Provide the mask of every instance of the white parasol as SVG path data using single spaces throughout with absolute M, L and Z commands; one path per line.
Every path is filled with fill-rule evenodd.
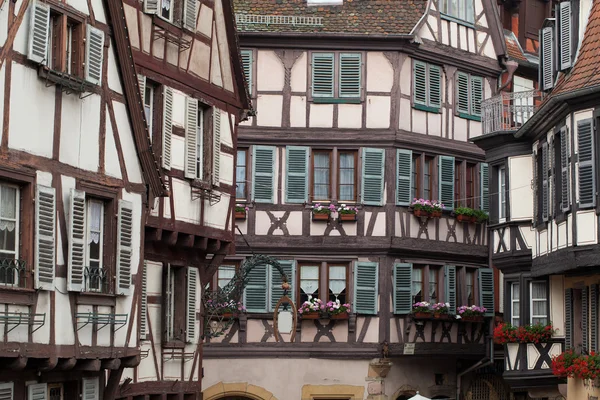
M 416 395 L 408 399 L 411 400 L 430 400 L 432 399 L 423 396 L 418 393 L 420 392 L 417 392 Z

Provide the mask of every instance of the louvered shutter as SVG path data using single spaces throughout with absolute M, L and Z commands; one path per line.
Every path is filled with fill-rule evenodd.
M 428 106 L 436 108 L 440 108 L 441 106 L 442 87 L 441 82 L 441 68 L 437 66 L 433 65 L 429 65 L 428 75 L 429 91 Z
M 590 287 L 590 347 L 590 351 L 597 352 L 598 350 L 598 325 L 598 285 L 593 283 Z
M 197 134 L 198 130 L 198 100 L 186 96 L 185 128 L 185 157 L 184 164 L 185 162 L 184 170 L 186 178 L 194 179 L 198 177 L 197 165 L 198 136 Z
M 274 203 L 274 187 L 275 155 L 275 147 L 267 146 L 254 146 L 254 152 L 252 162 L 253 171 L 252 192 L 252 199 L 258 203 Z
M 542 201 L 542 217 L 543 221 L 547 221 L 549 217 L 548 201 L 549 199 L 549 184 L 548 161 L 548 144 L 544 143 L 542 146 Z
M 540 55 L 541 53 L 540 72 L 540 80 L 542 83 L 542 90 L 550 90 L 554 85 L 554 64 L 553 31 L 553 27 L 547 27 L 542 29 L 540 35 L 541 39 L 540 44 L 541 48 Z
M 56 245 L 56 196 L 54 188 L 37 185 L 36 190 L 35 212 L 36 214 L 36 229 L 35 252 L 36 257 L 35 272 L 35 288 L 45 290 L 54 290 L 55 263 L 56 257 L 55 251 Z
M 570 208 L 570 187 L 569 183 L 570 179 L 569 168 L 569 141 L 568 130 L 566 127 L 562 127 L 560 134 L 560 144 L 561 180 L 561 211 L 567 212 Z
M 184 9 L 183 23 L 183 27 L 193 32 L 196 32 L 196 28 L 197 6 L 197 0 L 185 0 Z
M 118 221 L 117 244 L 117 258 L 116 263 L 117 269 L 118 289 L 117 294 L 130 295 L 131 279 L 131 266 L 133 254 L 133 205 L 130 201 L 119 200 L 118 209 Z
M 221 110 L 216 107 L 213 107 L 213 177 L 212 181 L 213 185 L 218 186 L 220 185 L 220 170 L 221 148 L 221 131 L 222 127 L 221 120 Z
M 312 53 L 312 97 L 333 97 L 334 87 L 334 53 Z
M 485 316 L 494 316 L 495 311 L 494 306 L 494 276 L 492 268 L 479 268 L 479 286 L 480 306 L 481 306 L 487 309 Z
M 539 188 L 539 164 L 538 166 L 539 159 L 538 150 L 536 149 L 532 155 L 533 171 L 533 199 L 534 197 L 533 206 L 533 220 L 534 224 L 539 224 L 539 195 L 540 197 Z
M 589 334 L 588 330 L 589 322 L 589 291 L 587 286 L 582 289 L 582 312 L 581 316 L 582 322 L 581 326 L 582 328 L 582 349 L 584 354 L 589 351 Z
M 274 311 L 277 303 L 283 295 L 284 292 L 281 286 L 282 285 L 281 274 L 275 267 L 271 266 L 269 268 L 271 295 L 269 311 Z M 293 298 L 294 290 L 295 272 L 296 264 L 294 260 L 279 260 L 280 265 L 284 271 L 288 279 L 288 283 L 290 284 L 290 288 L 288 291 L 288 297 Z
M 471 89 L 470 96 L 470 107 L 471 105 L 470 114 L 473 116 L 481 116 L 481 103 L 483 99 L 483 79 L 480 77 L 476 77 L 470 76 L 470 85 Z
M 142 101 L 143 104 L 145 100 L 145 94 L 146 78 L 145 76 L 141 74 L 137 74 L 138 81 L 138 85 Z M 147 121 L 147 122 L 149 126 L 149 121 Z
M 144 0 L 144 13 L 153 14 L 158 14 L 159 2 L 158 0 Z
M 444 267 L 445 285 L 445 292 L 446 302 L 449 303 L 449 313 L 455 315 L 457 306 L 456 299 L 456 267 L 452 265 L 447 265 Z
M 573 326 L 572 303 L 573 289 L 565 289 L 565 349 L 569 349 L 573 348 L 572 333 L 573 335 Z
M 413 80 L 413 99 L 415 104 L 428 105 L 427 100 L 427 64 L 419 61 L 414 61 Z
M 480 209 L 484 211 L 489 213 L 489 165 L 486 163 L 481 163 L 480 166 Z
M 361 96 L 361 81 L 362 57 L 360 53 L 340 53 L 339 78 L 339 97 L 344 98 L 349 98 L 347 97 L 355 98 Z
M 587 120 L 578 121 L 577 125 L 578 149 L 578 160 L 579 164 L 578 173 L 579 203 L 580 207 L 587 207 L 595 205 L 595 185 L 594 156 L 593 123 L 593 119 L 585 119 Z
M 50 8 L 45 4 L 39 1 L 33 1 L 30 12 L 31 12 L 30 27 L 28 42 L 28 58 L 34 62 L 47 64 L 49 60 L 47 60 L 48 54 L 50 15 Z
M 8 382 L 4 383 L 0 383 L 0 400 L 14 400 L 13 395 L 14 397 L 14 386 L 13 382 Z
M 68 264 L 68 290 L 73 291 L 81 291 L 83 287 L 83 272 L 85 265 L 85 256 L 86 216 L 85 192 L 72 189 L 70 190 L 71 198 L 69 217 Z
M 469 103 L 469 78 L 468 74 L 462 72 L 458 72 L 457 75 L 456 89 L 457 93 L 457 109 L 459 113 L 469 114 L 470 110 Z
M 162 167 L 168 170 L 171 170 L 171 158 L 172 136 L 172 126 L 173 104 L 173 89 L 167 86 L 163 86 L 163 112 L 162 147 Z
M 361 196 L 363 204 L 370 205 L 383 205 L 384 173 L 385 152 L 383 149 L 363 148 L 362 157 L 362 191 Z
M 286 203 L 303 203 L 308 201 L 308 186 L 309 148 L 307 147 L 293 146 L 286 146 L 286 188 L 285 199 Z
M 244 303 L 248 312 L 267 312 L 268 284 L 268 265 L 258 265 L 253 268 L 248 275 L 248 281 L 245 288 L 244 295 Z
M 378 263 L 374 262 L 356 262 L 354 274 L 354 310 L 360 314 L 377 314 L 378 309 L 377 305 L 378 297 Z
M 98 85 L 100 85 L 102 77 L 102 68 L 104 48 L 104 32 L 95 28 L 88 24 L 86 28 L 86 44 L 85 79 L 89 82 Z
M 147 325 L 147 264 L 144 260 L 142 272 L 141 289 L 140 319 L 140 339 L 144 341 L 147 337 L 148 330 Z
M 412 166 L 412 150 L 397 149 L 397 165 L 396 174 L 397 178 L 396 187 L 397 193 L 396 204 L 399 205 L 407 206 L 411 204 L 412 182 L 413 175 Z
M 572 66 L 571 53 L 572 34 L 571 23 L 571 1 L 563 1 L 558 4 L 558 7 L 559 51 L 559 55 L 560 71 L 564 70 Z
M 27 400 L 47 400 L 47 391 L 48 393 L 47 383 L 38 383 L 36 384 L 31 384 L 27 386 Z
M 445 209 L 453 209 L 454 205 L 455 163 L 455 158 L 450 156 L 439 156 L 439 171 L 438 175 L 439 179 L 439 199 L 443 204 Z
M 241 50 L 242 64 L 244 73 L 246 80 L 247 85 L 249 94 L 252 95 L 252 76 L 253 54 L 253 50 L 243 49 L 245 50 Z
M 196 309 L 197 295 L 198 273 L 198 269 L 194 267 L 188 267 L 187 292 L 186 322 L 186 342 L 191 343 L 195 343 L 196 335 Z
M 82 378 L 82 395 L 81 400 L 99 400 L 99 380 L 98 376 L 93 378 Z
M 394 307 L 394 314 L 409 314 L 412 310 L 412 264 L 408 263 L 394 263 L 394 275 L 393 279 L 394 289 L 393 295 Z

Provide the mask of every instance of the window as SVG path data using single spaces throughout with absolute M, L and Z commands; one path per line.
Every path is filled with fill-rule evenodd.
M 272 312 L 285 291 L 281 287 L 281 274 L 277 269 L 270 265 L 259 265 L 252 269 L 248 276 L 248 282 L 244 291 L 244 303 L 248 312 Z M 297 281 L 296 272 L 296 262 L 293 260 L 279 260 L 279 264 L 288 278 L 290 288 L 288 292 L 291 298 L 296 289 L 295 282 Z M 310 275 L 310 271 L 304 273 Z M 318 274 L 317 276 L 317 288 L 318 286 Z M 312 289 L 307 288 L 308 292 Z
M 412 273 L 412 300 L 413 304 L 419 302 L 424 301 L 423 286 L 423 269 L 419 268 L 413 268 Z
M 420 196 L 420 182 L 419 178 L 421 175 L 421 159 L 420 155 L 413 154 L 412 165 L 411 200 Z
M 548 26 L 541 29 L 540 38 L 541 36 L 539 53 L 540 55 L 540 77 L 542 90 L 548 90 L 554 87 L 555 66 L 554 53 L 554 26 Z
M 205 157 L 204 151 L 205 129 L 205 114 L 206 110 L 200 102 L 192 97 L 186 97 L 185 130 L 185 150 L 184 169 L 186 178 L 203 180 L 205 177 L 204 163 Z M 214 129 L 213 141 L 219 141 L 220 137 L 219 127 L 217 127 L 218 122 L 213 121 Z M 213 107 L 213 113 L 217 116 L 218 110 Z M 165 114 L 164 118 L 172 118 L 172 113 L 168 116 Z M 218 160 L 213 160 L 213 164 L 218 163 Z M 172 96 L 170 106 L 172 108 Z M 170 138 L 169 140 L 169 150 L 170 148 Z M 168 133 L 164 130 L 163 134 Z
M 431 200 L 432 198 L 433 176 L 432 177 L 433 161 L 433 157 L 426 156 L 425 161 L 423 165 L 423 198 Z
M 430 303 L 437 303 L 439 300 L 439 271 L 434 268 L 429 268 L 429 280 L 428 284 L 429 288 L 428 298 Z
M 441 80 L 441 67 L 419 61 L 414 61 L 413 70 L 413 103 L 415 108 L 426 111 L 439 112 L 441 107 L 441 95 L 442 91 Z
M 312 100 L 316 102 L 328 102 L 332 99 L 343 100 L 350 102 L 354 100 L 360 100 L 362 93 L 362 53 L 337 53 L 331 52 L 327 53 L 315 52 L 312 53 L 311 74 L 311 90 Z
M 474 305 L 475 303 L 475 271 L 467 269 L 466 271 L 465 280 L 465 287 L 466 291 L 467 305 Z
M 243 70 L 246 80 L 248 91 L 251 97 L 253 92 L 253 85 L 252 87 L 253 79 L 253 51 L 250 49 L 242 49 L 241 52 L 242 64 Z
M 476 196 L 475 192 L 476 172 L 476 164 L 467 163 L 466 168 L 465 182 L 466 190 L 465 197 L 466 202 L 466 206 L 470 208 L 476 208 Z
M 356 183 L 357 176 L 356 171 L 356 167 L 357 153 L 354 151 L 338 151 L 339 167 L 338 165 L 339 171 L 338 180 L 339 184 L 338 195 L 340 201 L 347 201 L 352 202 L 356 201 L 357 186 Z
M 442 302 L 450 304 L 449 308 L 452 313 L 456 310 L 457 300 L 457 267 L 452 265 L 414 265 L 410 263 L 394 263 L 393 278 L 393 301 L 395 314 L 406 314 L 410 313 L 412 309 L 412 305 L 418 302 L 425 301 L 432 303 Z
M 547 287 L 546 282 L 542 281 L 534 281 L 530 283 L 530 295 L 531 300 L 530 309 L 531 309 L 530 322 L 532 324 L 540 324 L 545 325 L 548 320 L 548 310 L 547 303 L 548 299 L 547 292 Z
M 591 207 L 595 206 L 596 194 L 596 185 L 594 168 L 595 158 L 594 124 L 592 119 L 585 119 L 577 122 L 578 159 L 579 163 L 578 174 L 579 207 Z
M 558 4 L 557 13 L 558 49 L 558 65 L 561 71 L 570 68 L 572 65 L 572 39 L 573 35 L 571 3 L 570 1 L 562 1 Z
M 87 240 L 86 249 L 86 268 L 84 271 L 85 282 L 87 286 L 85 290 L 97 291 L 101 291 L 103 285 L 106 285 L 106 271 L 103 270 L 103 263 L 104 221 L 104 202 L 97 200 L 87 200 L 87 228 L 86 236 Z
M 333 302 L 338 301 L 342 304 L 346 304 L 348 300 L 347 291 L 348 287 L 347 278 L 347 265 L 327 264 L 327 280 L 328 300 Z
M 331 198 L 331 151 L 313 151 L 313 162 L 312 166 L 313 170 L 312 177 L 312 190 L 311 197 L 313 201 L 329 201 Z
M 510 286 L 511 290 L 510 295 L 511 302 L 510 306 L 511 312 L 511 324 L 514 326 L 520 326 L 520 287 L 519 283 L 512 283 Z
M 456 87 L 457 99 L 457 109 L 459 117 L 481 121 L 481 103 L 483 99 L 483 78 L 475 76 L 462 72 L 458 72 L 457 75 Z
M 275 197 L 274 183 L 275 173 L 275 154 L 276 148 L 272 146 L 253 146 L 252 171 L 252 200 L 258 203 L 274 203 Z
M 48 384 L 48 400 L 63 400 L 64 392 L 63 384 L 61 383 L 54 383 L 52 384 Z
M 197 295 L 199 282 L 198 269 L 193 267 L 188 267 L 176 266 L 166 263 L 163 267 L 163 285 L 164 291 L 163 298 L 164 315 L 163 342 L 167 345 L 175 345 L 178 343 L 191 342 L 195 342 L 196 324 Z
M 453 209 L 455 206 L 455 158 L 450 156 L 438 156 L 438 171 L 439 187 L 438 196 L 445 209 Z
M 480 186 L 479 188 L 480 192 L 479 196 L 480 204 L 480 209 L 484 211 L 489 213 L 489 165 L 486 163 L 480 163 Z
M 150 82 L 146 79 L 144 82 L 144 93 L 143 97 L 144 103 L 144 108 L 146 120 L 148 126 L 148 130 L 151 141 L 153 136 L 153 131 L 154 103 L 155 86 Z
M 498 196 L 499 202 L 498 200 L 499 211 L 498 209 L 499 215 L 499 222 L 504 222 L 506 218 L 506 185 L 505 178 L 506 180 L 505 167 L 503 166 L 498 169 Z
M 236 199 L 246 200 L 247 196 L 247 149 L 237 150 L 236 173 Z
M 235 265 L 222 265 L 218 267 L 217 276 L 217 284 L 219 289 L 223 289 L 234 277 L 236 272 L 237 266 Z
M 174 0 L 161 0 L 160 4 L 161 4 L 160 14 L 159 15 L 163 18 L 169 21 L 172 21 L 173 16 Z
M 464 21 L 471 23 L 474 23 L 474 13 L 473 0 L 440 0 L 439 6 L 442 14 Z
M 461 191 L 462 163 L 461 161 L 455 161 L 455 172 L 454 195 L 454 203 L 457 208 L 463 203 L 464 203 L 463 198 L 464 197 Z
M 299 268 L 299 275 L 300 273 L 299 282 L 299 300 L 298 304 L 302 304 L 307 301 L 313 298 L 319 298 L 319 264 L 308 264 L 306 265 L 301 265 Z
M 19 258 L 19 235 L 20 195 L 19 187 L 4 183 L 0 183 L 0 281 L 0 285 L 19 285 L 19 280 L 21 271 L 18 264 L 11 261 Z
M 78 46 L 83 38 L 83 26 L 82 24 L 52 10 L 50 16 L 46 57 L 44 64 L 50 69 L 76 76 L 81 76 L 82 71 L 80 67 L 83 60 L 79 58 Z M 66 27 L 62 26 L 66 18 Z

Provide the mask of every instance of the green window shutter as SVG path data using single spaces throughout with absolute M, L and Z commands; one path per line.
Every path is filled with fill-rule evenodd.
M 244 293 L 244 303 L 248 312 L 267 312 L 268 284 L 267 286 L 268 272 L 269 267 L 266 265 L 260 265 L 253 268 L 248 275 L 248 281 Z
M 454 209 L 454 185 L 455 181 L 454 177 L 455 173 L 455 158 L 451 156 L 439 156 L 439 166 L 438 164 L 439 171 L 438 175 L 439 179 L 439 200 L 444 204 L 444 208 L 449 209 Z
M 427 105 L 427 64 L 419 61 L 415 61 L 413 69 L 413 100 L 415 104 Z
M 573 349 L 573 303 L 572 305 L 573 289 L 565 289 L 565 349 Z
M 252 75 L 253 55 L 253 51 L 248 49 L 243 49 L 245 50 L 241 50 L 241 52 L 243 71 L 245 76 L 248 89 L 248 91 L 252 96 Z
M 409 314 L 412 310 L 412 293 L 411 289 L 412 285 L 412 263 L 394 263 L 394 276 L 393 278 L 394 290 L 393 294 L 394 314 Z
M 333 97 L 334 91 L 334 53 L 312 53 L 312 97 Z
M 481 163 L 480 166 L 480 209 L 484 211 L 489 213 L 489 165 L 486 163 Z
M 456 301 L 456 267 L 452 265 L 447 265 L 444 267 L 445 285 L 445 290 L 446 302 L 449 303 L 449 314 L 455 314 L 457 306 Z
M 483 99 L 483 79 L 480 77 L 475 77 L 471 76 L 470 79 L 471 88 L 470 99 L 470 103 L 471 107 L 470 114 L 474 116 L 481 116 L 481 103 Z
M 487 316 L 493 316 L 495 312 L 494 309 L 494 276 L 493 269 L 489 268 L 481 268 L 478 270 L 479 274 L 479 286 L 480 306 L 485 307 L 487 310 L 485 314 Z
M 360 314 L 377 314 L 378 309 L 377 305 L 378 295 L 378 263 L 374 262 L 356 262 L 354 274 L 354 311 Z
M 291 146 L 286 146 L 286 186 L 285 199 L 286 203 L 303 203 L 308 201 L 308 179 L 309 157 L 309 147 Z
M 362 156 L 362 189 L 361 196 L 363 204 L 380 206 L 383 205 L 384 175 L 385 149 L 363 148 Z
M 593 136 L 594 132 L 592 119 L 585 119 L 587 120 L 578 121 L 577 126 L 578 148 L 578 156 L 579 166 L 578 173 L 579 203 L 580 207 L 587 207 L 595 205 L 595 190 L 594 151 L 594 140 Z
M 270 268 L 270 276 L 271 298 L 269 311 L 274 311 L 277 303 L 283 295 L 284 292 L 281 286 L 282 284 L 281 275 L 279 271 L 271 265 Z M 288 291 L 288 297 L 293 298 L 295 274 L 296 268 L 296 262 L 293 260 L 279 260 L 279 263 L 287 276 L 290 287 Z
M 458 72 L 457 75 L 456 85 L 457 101 L 457 109 L 459 113 L 469 114 L 470 110 L 469 103 L 469 79 L 468 74 L 462 72 Z
M 274 190 L 275 152 L 276 148 L 272 146 L 254 146 L 254 151 L 252 163 L 252 174 L 253 178 L 252 185 L 252 199 L 258 203 L 274 203 Z
M 429 65 L 429 100 L 428 104 L 430 107 L 441 108 L 442 87 L 441 82 L 441 67 L 433 65 Z
M 397 183 L 396 187 L 397 193 L 396 204 L 406 206 L 410 205 L 411 201 L 412 181 L 413 174 L 412 167 L 412 150 L 397 149 Z
M 361 75 L 362 57 L 361 53 L 340 53 L 339 78 L 339 97 L 361 97 Z

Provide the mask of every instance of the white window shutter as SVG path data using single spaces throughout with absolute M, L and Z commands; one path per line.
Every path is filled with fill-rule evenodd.
M 137 75 L 138 80 L 138 84 L 142 101 L 143 104 L 144 102 L 145 94 L 146 78 L 144 75 L 140 74 Z
M 561 71 L 571 67 L 572 65 L 571 53 L 572 53 L 571 47 L 572 39 L 571 16 L 571 1 L 564 1 L 558 4 L 559 10 L 558 15 L 559 27 L 559 44 L 560 50 L 559 57 L 560 69 Z
M 14 383 L 12 382 L 7 382 L 3 383 L 0 383 L 0 400 L 14 400 L 13 395 L 14 397 Z
M 34 1 L 31 6 L 31 15 L 27 57 L 34 62 L 48 64 L 47 55 L 49 36 L 50 14 L 49 6 L 38 1 Z
M 86 46 L 85 75 L 85 79 L 89 82 L 97 85 L 101 85 L 104 47 L 104 32 L 95 28 L 88 24 L 86 28 Z
M 187 293 L 186 332 L 186 341 L 189 343 L 194 343 L 196 334 L 196 309 L 197 293 L 198 273 L 198 269 L 194 267 L 188 267 Z
M 198 119 L 198 101 L 190 97 L 186 97 L 185 126 L 185 159 L 184 161 L 185 165 L 184 169 L 186 178 L 194 179 L 197 178 L 197 155 L 198 145 L 197 141 Z
M 151 14 L 157 14 L 158 12 L 159 3 L 158 0 L 144 0 L 144 13 Z
M 55 188 L 37 185 L 36 190 L 35 210 L 36 220 L 35 257 L 36 261 L 35 266 L 35 288 L 45 290 L 54 290 L 55 263 L 56 257 L 55 249 L 56 247 L 56 195 Z
M 168 170 L 171 170 L 171 156 L 172 134 L 172 125 L 173 103 L 173 89 L 167 86 L 163 86 L 163 123 L 162 146 L 162 167 Z
M 213 109 L 213 185 L 219 186 L 220 180 L 220 165 L 221 143 L 221 110 L 215 107 Z
M 93 378 L 82 378 L 82 395 L 81 400 L 99 400 L 99 380 L 98 376 Z
M 119 200 L 118 217 L 117 248 L 117 258 L 116 263 L 117 269 L 118 289 L 116 293 L 126 295 L 130 294 L 131 288 L 131 267 L 133 251 L 133 205 L 130 201 Z
M 185 0 L 184 10 L 183 27 L 195 33 L 196 29 L 197 4 L 197 0 Z
M 140 317 L 140 339 L 144 341 L 147 337 L 147 276 L 147 264 L 144 260 L 143 267 L 141 285 L 141 294 Z
M 32 384 L 27 386 L 27 399 L 30 400 L 46 400 L 47 398 L 47 391 L 48 393 L 47 383 L 40 383 L 36 384 Z
M 554 62 L 553 55 L 554 57 L 553 41 L 553 27 L 547 27 L 541 30 L 541 44 L 540 78 L 542 90 L 550 90 L 554 85 Z
M 71 199 L 69 217 L 68 268 L 68 291 L 81 291 L 83 287 L 83 272 L 85 265 L 85 247 L 86 225 L 85 193 L 71 188 Z

